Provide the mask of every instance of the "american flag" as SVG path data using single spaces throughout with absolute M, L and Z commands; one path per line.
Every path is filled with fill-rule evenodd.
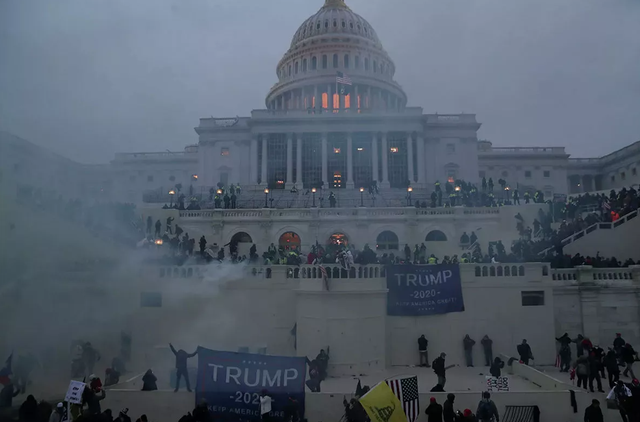
M 327 272 L 325 267 L 321 266 L 319 266 L 320 271 L 323 279 L 325 290 L 329 291 L 328 278 Z
M 418 382 L 417 376 L 410 376 L 408 377 L 404 377 L 388 380 L 385 381 L 402 404 L 408 422 L 415 422 L 419 415 L 419 405 Z
M 602 204 L 602 207 L 605 212 L 609 211 L 611 208 L 611 207 L 609 203 L 607 200 L 604 200 Z
M 338 71 L 337 73 L 336 82 L 339 84 L 348 85 L 352 85 L 352 81 L 350 77 L 344 73 Z

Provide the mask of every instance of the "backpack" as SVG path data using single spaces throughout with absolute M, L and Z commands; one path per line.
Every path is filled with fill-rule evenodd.
M 483 399 L 478 409 L 477 415 L 476 415 L 479 420 L 482 421 L 488 421 L 492 420 L 493 416 L 493 410 L 490 401 L 484 400 Z

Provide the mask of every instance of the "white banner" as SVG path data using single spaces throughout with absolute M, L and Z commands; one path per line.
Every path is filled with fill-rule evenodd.
M 70 383 L 70 384 L 65 397 L 65 401 L 72 404 L 82 404 L 82 394 L 85 388 L 86 384 L 82 382 L 73 380 Z
M 509 378 L 505 376 L 499 377 L 486 376 L 486 391 L 492 392 L 497 391 L 509 391 Z

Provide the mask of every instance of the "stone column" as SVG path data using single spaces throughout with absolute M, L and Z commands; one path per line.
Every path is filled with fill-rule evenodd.
M 331 88 L 331 84 L 327 85 L 327 100 L 328 98 L 327 104 L 327 108 L 330 110 L 334 109 L 333 108 L 333 96 Z
M 411 185 L 415 182 L 414 173 L 413 147 L 412 136 L 410 132 L 407 136 L 407 149 L 408 171 L 408 179 L 410 182 Z
M 371 145 L 372 151 L 371 155 L 372 159 L 372 181 L 379 182 L 378 157 L 378 152 L 377 133 L 372 133 L 372 140 Z
M 262 138 L 262 156 L 261 179 L 261 184 L 266 186 L 267 184 L 267 135 L 263 135 Z
M 296 134 L 297 140 L 297 149 L 296 153 L 297 157 L 296 174 L 296 185 L 299 189 L 303 187 L 302 176 L 302 133 Z
M 316 85 L 314 85 L 314 97 L 312 101 L 315 101 L 315 107 L 313 108 L 317 109 L 321 108 L 321 103 L 319 107 L 318 90 L 318 86 Z
M 327 134 L 325 131 L 322 135 L 321 147 L 322 149 L 321 153 L 322 161 L 322 174 L 323 188 L 328 190 L 329 186 L 327 175 L 328 171 L 327 143 Z
M 417 165 L 418 171 L 417 175 L 418 179 L 418 186 L 424 187 L 426 182 L 425 177 L 425 145 L 424 138 L 421 134 L 417 134 Z
M 353 155 L 352 134 L 348 132 L 347 137 L 347 177 L 346 188 L 354 188 L 353 167 Z
M 382 178 L 381 187 L 386 188 L 390 187 L 388 176 L 388 155 L 389 151 L 387 143 L 387 133 L 383 131 L 382 136 Z
M 371 88 L 369 85 L 367 88 L 367 101 L 368 107 L 369 109 L 373 108 L 373 105 L 371 93 Z
M 258 155 L 258 141 L 257 139 L 258 135 L 253 134 L 250 145 L 250 164 L 251 168 L 250 173 L 250 183 L 256 185 L 258 180 L 258 159 L 257 161 Z
M 292 139 L 292 135 L 290 132 L 287 136 L 287 152 L 286 150 L 287 167 L 285 187 L 291 186 L 293 183 L 293 162 Z
M 354 85 L 354 92 L 355 96 L 352 99 L 352 108 L 356 109 L 359 112 L 360 107 L 358 101 L 359 96 L 358 89 L 358 85 Z

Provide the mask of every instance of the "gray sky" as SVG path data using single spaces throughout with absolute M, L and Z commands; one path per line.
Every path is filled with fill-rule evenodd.
M 299 25 L 325 2 L 319 0 L 0 0 L 0 128 L 83 162 L 107 162 L 117 152 L 178 150 L 198 141 L 194 129 L 200 117 L 248 116 L 251 109 L 264 108 L 264 96 L 276 80 L 275 68 Z M 396 79 L 409 95 L 409 105 L 422 106 L 426 112 L 474 112 L 483 126 L 478 135 L 502 146 L 566 146 L 573 156 L 600 156 L 640 139 L 640 1 L 634 0 L 347 0 L 348 5 L 372 24 L 397 66 Z

